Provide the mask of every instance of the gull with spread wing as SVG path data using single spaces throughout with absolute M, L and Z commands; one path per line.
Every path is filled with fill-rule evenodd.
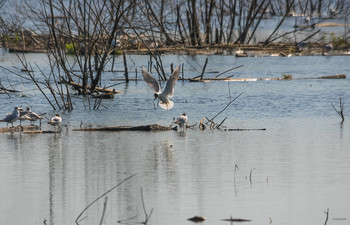
M 145 81 L 154 91 L 154 97 L 153 106 L 155 100 L 158 99 L 160 100 L 159 105 L 160 107 L 164 109 L 169 110 L 174 107 L 174 102 L 168 99 L 171 97 L 173 97 L 175 85 L 177 80 L 178 80 L 180 72 L 180 66 L 176 66 L 178 67 L 174 70 L 166 84 L 166 88 L 162 91 L 159 83 L 145 68 L 140 69 L 142 70 L 142 74 Z M 156 109 L 155 105 L 154 108 Z

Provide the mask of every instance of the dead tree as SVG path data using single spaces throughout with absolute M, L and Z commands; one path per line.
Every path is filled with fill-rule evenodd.
M 213 12 L 214 5 L 215 1 L 213 0 L 209 0 L 211 1 L 206 1 L 204 2 L 205 6 L 205 42 L 206 44 L 210 44 L 211 28 L 211 20 Z
M 290 11 L 294 3 L 294 0 L 286 0 L 286 8 L 285 13 L 283 17 L 280 21 L 279 23 L 274 30 L 266 40 L 265 39 L 264 45 L 265 45 L 269 44 L 271 39 L 278 30 L 283 23 L 286 18 L 290 13 Z

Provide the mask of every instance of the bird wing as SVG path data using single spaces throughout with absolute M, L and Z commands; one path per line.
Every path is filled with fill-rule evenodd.
M 33 119 L 40 119 L 43 117 L 40 117 L 37 113 L 33 112 L 28 112 L 28 116 Z
M 50 120 L 53 122 L 61 122 L 62 121 L 61 117 L 55 116 Z
M 161 88 L 158 81 L 144 68 L 141 69 L 143 77 L 148 86 L 152 88 L 156 93 L 161 92 Z
M 4 119 L 4 121 L 8 122 L 6 121 L 11 121 L 15 119 L 17 117 L 16 113 L 12 113 L 10 114 L 8 114 Z
M 166 84 L 166 86 L 163 92 L 164 95 L 168 97 L 172 97 L 174 92 L 175 85 L 179 77 L 180 72 L 180 68 L 178 65 L 177 67 L 173 72 Z

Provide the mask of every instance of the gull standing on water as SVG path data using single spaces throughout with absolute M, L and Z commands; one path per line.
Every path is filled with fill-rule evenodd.
M 154 91 L 154 99 L 153 104 L 156 99 L 160 99 L 159 106 L 164 109 L 169 110 L 174 107 L 174 102 L 168 99 L 173 96 L 176 81 L 178 80 L 180 72 L 180 66 L 177 66 L 175 70 L 173 72 L 166 84 L 166 86 L 164 90 L 162 92 L 159 82 L 144 68 L 141 69 L 143 77 L 145 81 Z
M 7 127 L 9 122 L 10 123 L 12 124 L 12 128 L 13 126 L 14 128 L 13 123 L 14 122 L 18 120 L 20 115 L 19 110 L 19 108 L 17 107 L 15 107 L 12 113 L 7 115 L 4 119 L 0 120 L 0 122 L 7 122 Z
M 184 114 L 183 112 L 182 116 L 178 117 L 176 121 L 174 123 L 178 125 L 179 125 L 180 128 L 183 129 L 186 127 L 187 127 L 188 123 L 188 118 L 185 112 Z
M 55 127 L 56 130 L 56 126 L 60 127 L 60 123 L 62 122 L 62 119 L 60 115 L 58 114 L 55 115 L 55 116 L 51 118 L 51 120 L 47 123 Z

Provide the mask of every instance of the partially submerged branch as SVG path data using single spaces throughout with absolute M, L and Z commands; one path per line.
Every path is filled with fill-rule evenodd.
M 339 110 L 337 110 L 333 104 L 332 102 L 331 104 L 332 106 L 334 110 L 335 110 L 342 120 L 341 122 L 344 122 L 345 118 L 344 115 L 344 110 L 343 112 L 344 107 L 344 103 L 342 101 L 341 96 L 339 99 Z

